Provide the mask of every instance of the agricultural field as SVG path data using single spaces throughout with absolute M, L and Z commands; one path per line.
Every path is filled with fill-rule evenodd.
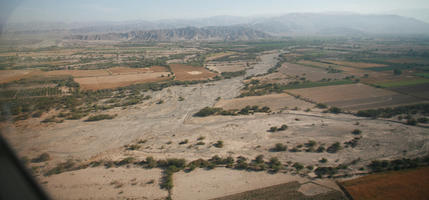
M 399 93 L 408 94 L 408 95 L 418 97 L 427 100 L 429 100 L 429 92 L 428 87 L 429 89 L 429 83 L 422 83 L 424 84 L 420 84 L 405 86 L 400 86 L 392 88 L 390 88 L 391 90 L 396 91 Z
M 337 65 L 352 67 L 357 68 L 368 68 L 383 67 L 388 66 L 384 64 L 370 63 L 360 62 L 356 62 L 342 61 L 330 60 L 323 60 L 324 62 L 331 63 Z
M 280 73 L 284 74 L 290 78 L 295 78 L 295 80 L 299 80 L 303 78 L 306 80 L 313 81 L 311 82 L 319 81 L 323 79 L 329 79 L 333 80 L 338 79 L 342 79 L 346 77 L 347 75 L 342 73 L 338 73 L 338 72 L 334 73 L 327 70 L 300 65 L 289 63 L 285 63 L 278 69 L 279 73 Z
M 429 185 L 429 167 L 402 171 L 396 171 L 373 174 L 342 182 L 341 184 L 351 196 L 354 200 L 376 200 L 389 199 L 393 200 L 406 199 L 425 199 L 429 196 L 429 192 L 427 189 Z
M 37 70 L 2 70 L 2 73 L 0 73 L 0 83 L 6 83 L 19 80 L 32 75 L 33 74 L 37 74 L 41 73 Z
M 109 89 L 113 89 L 127 86 L 140 83 L 157 82 L 170 79 L 169 76 L 171 75 L 170 72 L 153 72 L 149 73 L 144 73 L 126 74 L 106 76 L 84 77 L 79 78 L 75 78 L 75 80 L 80 86 L 81 90 L 94 90 Z
M 191 66 L 182 64 L 171 64 L 170 67 L 172 71 L 175 76 L 175 80 L 183 81 L 198 80 L 206 80 L 215 77 L 217 74 L 210 71 L 202 67 Z
M 387 90 L 373 87 L 358 83 L 359 84 L 354 84 L 331 86 L 308 88 L 292 90 L 287 91 L 293 94 L 301 96 L 317 103 L 321 103 L 351 111 L 356 111 L 364 109 L 371 109 L 383 107 L 391 107 L 406 104 L 419 103 L 424 101 L 415 97 L 414 97 L 401 94 Z
M 260 107 L 267 106 L 273 111 L 279 111 L 283 109 L 291 109 L 298 108 L 304 110 L 313 108 L 315 105 L 311 103 L 306 102 L 290 95 L 286 94 L 269 94 L 271 95 L 259 96 L 253 96 L 233 99 L 225 100 L 221 100 L 215 104 L 215 107 L 223 108 L 225 110 L 232 110 L 236 109 L 238 110 L 248 105 L 251 106 L 258 106 Z

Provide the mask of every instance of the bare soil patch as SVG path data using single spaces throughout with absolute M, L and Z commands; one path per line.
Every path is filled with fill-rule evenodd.
M 40 177 L 39 180 L 43 186 L 54 199 L 164 199 L 169 193 L 165 190 L 160 189 L 159 184 L 162 175 L 160 169 L 154 169 L 148 170 L 140 168 L 113 168 L 107 169 L 103 167 L 99 167 L 95 168 L 90 168 L 74 171 L 64 173 L 47 177 Z
M 107 70 L 103 69 L 99 69 L 101 70 L 58 70 L 50 71 L 43 73 L 43 75 L 48 76 L 59 76 L 70 75 L 74 77 L 93 77 L 102 76 L 106 76 L 110 75 Z
M 108 89 L 122 87 L 134 84 L 140 83 L 155 82 L 169 79 L 168 74 L 170 72 L 154 72 L 152 73 L 128 74 L 123 75 L 101 76 L 89 77 L 75 78 L 75 81 L 80 84 L 81 89 L 85 90 L 89 90 Z
M 208 70 L 202 67 L 198 67 L 181 64 L 171 64 L 170 66 L 172 70 L 176 77 L 176 80 L 182 81 L 197 80 L 204 80 L 215 77 L 216 73 L 211 72 Z M 194 73 L 196 72 L 201 72 L 199 73 Z
M 307 179 L 295 176 L 284 174 L 269 174 L 265 172 L 251 172 L 234 170 L 223 168 L 216 168 L 216 169 L 208 171 L 207 170 L 199 169 L 189 173 L 181 172 L 174 174 L 174 182 L 175 186 L 172 191 L 172 198 L 177 200 L 193 198 L 191 199 L 208 199 L 217 198 L 238 193 L 284 183 L 293 182 L 293 181 L 302 183 L 308 180 Z
M 228 100 L 222 100 L 216 103 L 215 107 L 220 107 L 224 109 L 224 110 L 241 109 L 248 105 L 253 106 L 255 105 L 261 107 L 266 106 L 270 107 L 272 111 L 277 111 L 282 109 L 286 107 L 291 108 L 297 107 L 303 109 L 311 108 L 315 105 L 304 101 L 287 94 L 270 94 L 272 95 L 258 96 L 253 96 L 241 98 L 232 99 Z
M 168 71 L 165 67 L 159 66 L 153 66 L 149 68 L 136 68 L 120 67 L 116 67 L 108 69 L 106 70 L 109 72 L 110 72 L 115 75 L 130 74 L 146 73 L 155 72 L 164 72 Z
M 22 79 L 33 75 L 41 73 L 39 70 L 1 70 L 0 73 L 0 84 L 2 83 L 6 83 Z
M 396 171 L 370 175 L 341 183 L 354 199 L 358 200 L 362 199 L 369 200 L 377 200 L 388 199 L 392 200 L 409 199 L 426 199 L 429 195 L 429 168 L 421 168 L 416 170 Z

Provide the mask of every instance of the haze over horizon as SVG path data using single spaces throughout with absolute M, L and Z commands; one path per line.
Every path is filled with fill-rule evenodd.
M 12 22 L 30 22 L 34 21 L 63 22 L 83 22 L 106 21 L 120 21 L 143 20 L 152 21 L 164 19 L 192 19 L 226 15 L 231 16 L 272 16 L 298 12 L 349 12 L 361 14 L 398 14 L 409 17 L 413 17 L 424 21 L 429 22 L 429 18 L 424 11 L 429 7 L 429 3 L 424 0 L 410 0 L 406 1 L 402 0 L 381 0 L 377 1 L 365 0 L 353 0 L 345 2 L 338 0 L 323 1 L 313 0 L 292 1 L 272 0 L 259 1 L 261 0 L 249 1 L 241 0 L 229 1 L 225 0 L 211 1 L 186 0 L 180 2 L 172 0 L 146 1 L 130 0 L 126 1 L 102 0 L 95 0 L 87 1 L 81 0 L 71 1 L 37 0 L 19 0 L 14 2 L 2 0 L 1 17 L 2 21 Z

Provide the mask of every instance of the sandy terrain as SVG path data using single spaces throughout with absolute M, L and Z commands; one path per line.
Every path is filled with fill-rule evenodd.
M 215 107 L 219 107 L 226 110 L 237 109 L 241 109 L 248 105 L 252 106 L 256 105 L 260 107 L 266 106 L 270 107 L 272 111 L 277 111 L 281 110 L 285 108 L 293 108 L 297 107 L 301 109 L 313 108 L 314 104 L 309 103 L 296 98 L 287 94 L 270 94 L 272 95 L 258 96 L 253 96 L 241 98 L 226 100 L 221 100 L 215 104 Z
M 182 64 L 171 64 L 170 67 L 176 77 L 176 80 L 182 81 L 197 80 L 204 80 L 215 77 L 217 75 L 216 74 L 202 67 L 198 67 L 190 66 Z M 196 72 L 200 72 L 201 73 L 196 73 Z
M 216 71 L 220 73 L 225 72 L 232 72 L 244 70 L 246 66 L 246 64 L 247 63 L 239 61 L 241 62 L 209 62 L 206 66 L 208 69 Z
M 400 94 L 395 92 L 383 89 L 373 87 L 358 83 L 359 84 L 351 84 L 334 86 L 330 86 L 300 89 L 288 90 L 291 94 L 300 95 L 313 101 L 327 104 L 333 106 L 335 106 L 349 110 L 367 109 L 391 106 L 421 102 L 422 100 L 417 98 L 405 95 Z
M 160 189 L 159 184 L 161 177 L 161 169 L 153 169 L 149 170 L 138 168 L 111 168 L 107 169 L 103 167 L 98 167 L 96 168 L 90 168 L 54 175 L 47 177 L 39 177 L 40 182 L 43 183 L 43 187 L 51 194 L 53 199 L 139 199 L 164 199 L 169 193 L 165 190 Z
M 259 62 L 256 63 L 251 65 L 250 68 L 251 69 L 246 70 L 246 77 L 255 75 L 262 74 L 266 73 L 268 70 L 276 65 L 278 61 L 278 57 L 281 53 L 281 51 L 271 51 L 259 56 L 258 58 Z
M 174 175 L 174 179 L 177 186 L 172 189 L 172 198 L 176 200 L 186 200 L 190 197 L 196 200 L 200 200 L 216 198 L 238 193 L 284 183 L 295 181 L 302 183 L 306 182 L 309 180 L 302 177 L 285 174 L 269 174 L 265 172 L 250 172 L 234 170 L 223 168 L 216 168 L 218 169 L 210 170 L 198 169 L 190 173 L 180 172 Z

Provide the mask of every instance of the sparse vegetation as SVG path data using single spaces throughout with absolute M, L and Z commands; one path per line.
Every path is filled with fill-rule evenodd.
M 84 121 L 88 122 L 97 121 L 108 119 L 112 119 L 116 117 L 118 115 L 116 115 L 100 114 L 98 115 L 94 115 L 89 117 Z
M 266 107 L 259 108 L 259 106 L 247 106 L 239 110 L 224 110 L 221 108 L 214 108 L 206 107 L 194 114 L 194 116 L 199 117 L 204 117 L 212 115 L 230 115 L 234 116 L 239 115 L 247 115 L 252 114 L 258 112 L 264 113 L 268 113 L 271 111 L 270 108 L 265 106 Z

